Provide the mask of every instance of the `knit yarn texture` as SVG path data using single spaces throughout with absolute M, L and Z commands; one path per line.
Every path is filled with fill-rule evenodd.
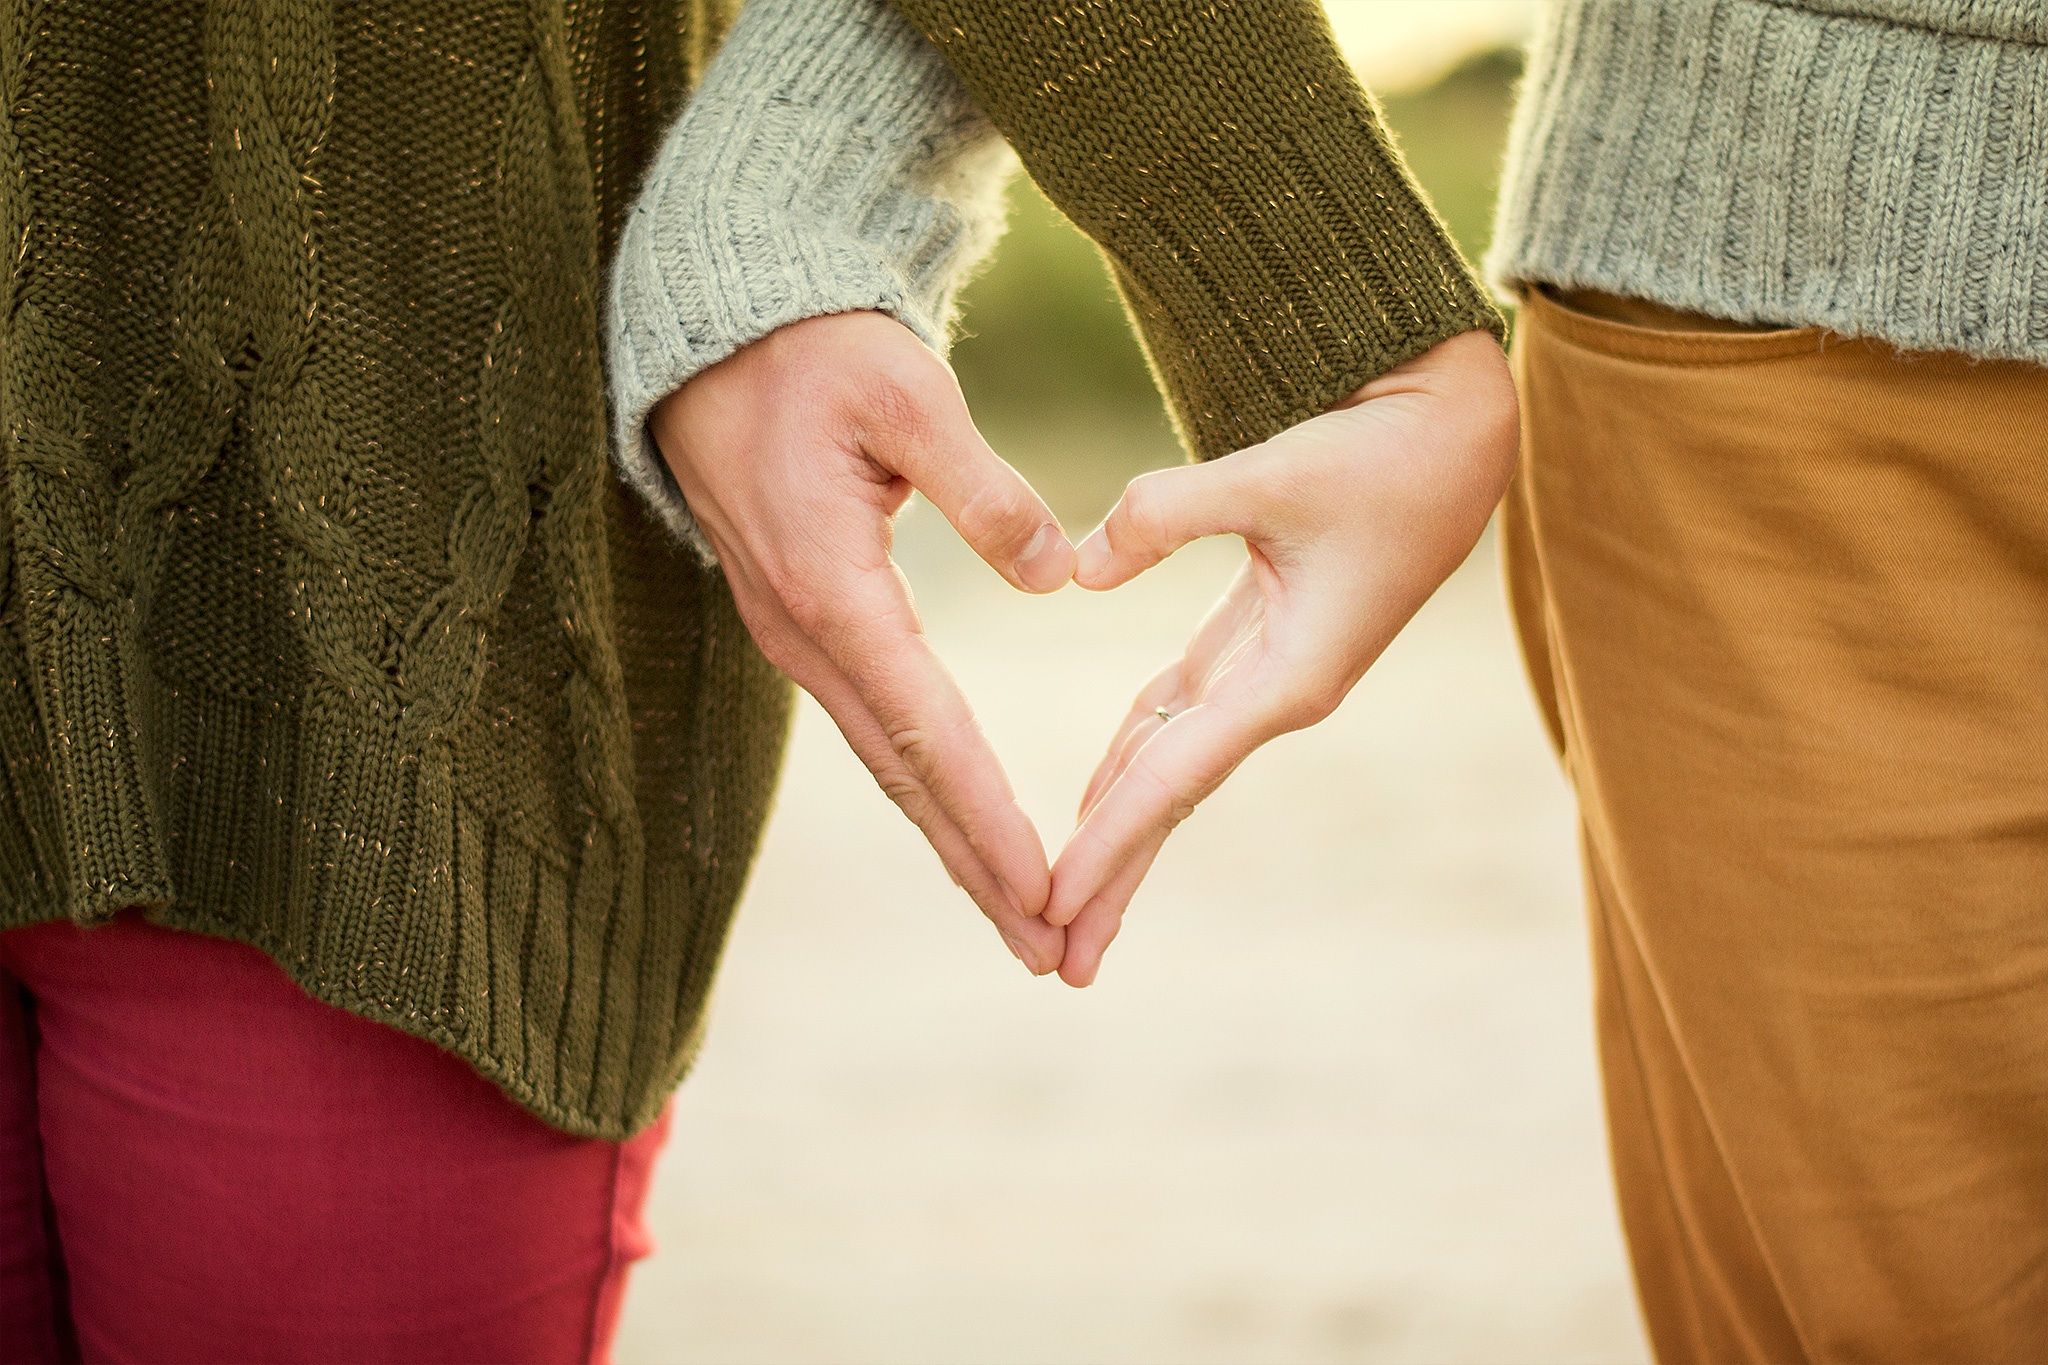
M 627 208 L 734 7 L 708 0 L 429 0 L 342 6 L 327 0 L 0 0 L 0 709 L 0 925 L 97 920 L 137 904 L 163 923 L 256 944 L 316 997 L 439 1043 L 563 1130 L 617 1138 L 651 1121 L 693 1054 L 713 973 L 773 791 L 791 694 L 747 638 L 724 587 L 611 473 L 602 295 Z M 1110 251 L 1182 421 L 1209 453 L 1269 435 L 1394 362 L 1492 315 L 1410 185 L 1308 0 L 985 5 L 909 3 L 1058 203 Z
M 560 1127 L 616 1137 L 651 1119 L 691 1053 L 706 992 L 777 775 L 789 691 L 753 648 L 724 592 L 611 475 L 599 340 L 600 264 L 644 168 L 716 36 L 706 7 L 614 0 L 337 6 L 300 0 L 162 0 L 118 6 L 0 0 L 0 225 L 12 247 L 0 298 L 0 507 L 0 923 L 97 919 L 139 903 L 162 922 L 254 943 L 318 997 L 444 1045 Z
M 646 428 L 649 410 L 700 371 L 786 323 L 837 312 L 875 309 L 897 318 L 940 355 L 946 352 L 958 289 L 998 236 L 1004 219 L 1001 195 L 1016 162 L 937 51 L 882 0 L 751 0 L 659 153 L 625 226 L 613 263 L 608 335 L 616 457 L 622 474 L 664 521 L 709 563 L 714 557 Z
M 1601 289 L 1735 320 L 1821 326 L 1914 349 L 2048 362 L 2048 5 L 2038 0 L 1568 0 L 1546 12 L 1518 110 L 1489 272 L 1504 290 L 1529 282 Z
M 1346 66 L 1318 0 L 1067 0 L 1055 4 L 1004 0 L 891 0 L 949 59 L 978 105 L 1012 144 L 1035 183 L 1102 249 L 1180 432 L 1197 457 L 1213 458 L 1269 438 L 1449 336 L 1476 329 L 1502 330 L 1502 322 L 1399 158 L 1376 106 Z

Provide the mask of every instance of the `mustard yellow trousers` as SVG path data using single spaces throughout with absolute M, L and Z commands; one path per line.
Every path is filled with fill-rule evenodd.
M 2048 1361 L 2048 367 L 1912 354 L 1807 330 L 1715 330 L 1701 319 L 1535 294 L 1521 314 L 1515 359 L 1525 410 L 1525 460 L 1504 512 L 1503 539 L 1512 602 L 1531 677 L 1580 806 L 1610 1148 L 1640 1299 L 1656 1355 L 1676 1361 Z

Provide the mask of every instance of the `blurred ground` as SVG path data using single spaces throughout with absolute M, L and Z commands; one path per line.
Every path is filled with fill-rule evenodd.
M 1518 672 L 1489 541 L 1416 620 L 1334 720 L 1262 751 L 1176 834 L 1092 990 L 1026 977 L 812 705 L 802 709 L 779 807 L 724 970 L 705 1059 L 684 1089 L 651 1211 L 661 1250 L 635 1277 L 617 1354 L 623 1365 L 1130 1362 L 1616 1362 L 1642 1359 L 1602 1152 L 1569 804 Z M 973 560 L 927 507 L 907 517 L 901 553 L 939 651 L 952 665 L 1052 848 L 1067 834 L 1072 805 L 1134 689 L 1178 650 L 1243 553 L 1235 542 L 1198 545 L 1117 594 L 1022 598 Z M 972 294 L 957 366 L 986 431 L 1081 535 L 1136 471 L 1179 459 L 1093 251 L 1021 188 L 1010 240 Z M 1426 89 L 1386 101 L 1412 164 L 1468 250 L 1482 246 L 1516 58 L 1483 52 Z
M 1091 991 L 1026 978 L 811 705 L 802 713 L 780 806 L 723 978 L 709 1051 L 688 1085 L 652 1207 L 662 1251 L 636 1275 L 620 1350 L 622 1362 L 1601 1362 L 1640 1359 L 1600 1142 L 1568 804 L 1524 694 L 1485 549 L 1426 610 L 1332 721 L 1259 754 L 1175 836 Z M 929 509 L 918 511 L 904 553 L 931 627 L 1050 843 L 1065 836 L 1070 806 L 1132 690 L 1173 651 L 1241 553 L 1234 543 L 1205 543 L 1116 595 L 1023 599 L 965 556 Z

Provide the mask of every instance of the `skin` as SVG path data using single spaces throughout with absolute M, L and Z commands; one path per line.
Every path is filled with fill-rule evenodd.
M 1071 580 L 1075 550 L 1042 500 L 978 433 L 950 368 L 902 325 L 880 313 L 856 312 L 809 319 L 780 328 L 695 377 L 652 410 L 649 429 L 726 574 L 742 618 L 767 658 L 820 702 L 886 793 L 923 832 L 947 868 L 1034 975 L 1053 971 L 1063 959 L 1065 931 L 1042 917 L 1051 887 L 1044 847 L 955 682 L 928 645 L 906 581 L 891 558 L 893 521 L 914 489 L 923 493 L 994 570 L 1023 591 L 1050 592 Z
M 742 616 L 767 657 L 813 695 L 1027 968 L 1090 985 L 1136 891 L 1172 830 L 1260 744 L 1326 718 L 1478 539 L 1514 468 L 1518 414 L 1505 359 L 1489 333 L 1463 333 L 1371 382 L 1333 409 L 1224 459 L 1141 475 L 1077 552 L 1031 487 L 977 433 L 948 366 L 887 316 L 851 312 L 786 326 L 701 374 L 655 409 L 650 429 L 730 580 Z M 890 558 L 892 522 L 913 489 L 924 493 L 987 563 L 1020 590 L 1052 592 L 1071 579 L 1092 590 L 1113 590 L 1198 537 L 1234 533 L 1246 543 L 1245 564 L 1178 658 L 1142 689 L 1087 788 L 1076 827 L 1052 867 L 963 697 L 924 639 L 906 582 Z
M 1074 986 L 1090 985 L 1133 895 L 1172 830 L 1262 743 L 1329 717 L 1400 630 L 1474 546 L 1513 472 L 1518 444 L 1518 407 L 1504 356 L 1490 333 L 1470 331 L 1373 380 L 1335 408 L 1222 460 L 1147 473 L 1132 481 L 1104 523 L 1080 545 L 1076 581 L 1091 590 L 1112 590 L 1201 536 L 1236 534 L 1246 542 L 1246 561 L 1181 655 L 1141 690 L 1084 794 L 1079 822 L 1056 861 L 1046 919 L 1069 930 L 1060 976 Z

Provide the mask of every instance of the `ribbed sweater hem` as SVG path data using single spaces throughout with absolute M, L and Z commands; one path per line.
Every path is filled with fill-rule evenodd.
M 374 718 L 318 719 L 271 702 L 155 687 L 145 679 L 134 690 L 161 726 L 128 729 L 178 735 L 186 759 L 150 784 L 154 814 L 115 846 L 160 875 L 80 880 L 81 847 L 108 837 L 67 821 L 52 749 L 29 741 L 35 720 L 25 688 L 0 687 L 0 929 L 61 920 L 90 925 L 133 907 L 160 925 L 241 941 L 266 953 L 313 998 L 434 1043 L 461 1058 L 543 1121 L 571 1133 L 617 1141 L 652 1123 L 695 1057 L 713 976 L 747 867 L 685 859 L 636 867 L 600 830 L 575 849 L 483 804 L 459 771 L 430 772 L 438 762 L 376 733 Z M 388 775 L 393 799 L 370 806 L 323 798 L 363 772 Z M 120 759 L 125 743 L 110 736 L 107 754 Z
M 1516 122 L 1487 276 L 1509 295 L 1530 283 L 1595 288 L 1741 321 L 1820 326 L 1904 348 L 2048 362 L 2048 49 L 2034 20 L 1969 33 L 1770 0 L 1572 0 L 1553 14 L 1535 46 Z

